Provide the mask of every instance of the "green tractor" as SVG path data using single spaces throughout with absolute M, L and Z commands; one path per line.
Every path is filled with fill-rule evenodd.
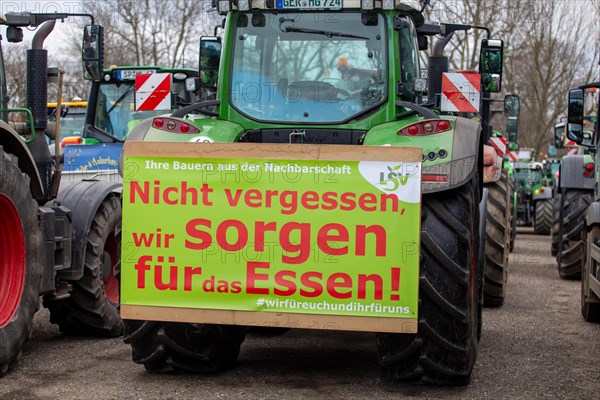
M 535 234 L 549 235 L 552 223 L 552 209 L 553 205 L 552 196 L 552 186 L 547 185 L 547 181 L 544 177 L 543 163 L 524 160 L 533 160 L 535 152 L 533 149 L 521 149 L 519 153 L 523 161 L 512 164 L 515 171 L 516 189 L 515 195 L 516 199 L 516 217 L 517 225 L 522 226 L 533 226 Z
M 167 115 L 144 120 L 132 129 L 125 144 L 122 168 L 124 176 L 123 249 L 122 301 L 121 312 L 126 324 L 125 341 L 132 346 L 133 361 L 155 371 L 170 369 L 212 373 L 232 367 L 236 360 L 248 325 L 367 331 L 376 332 L 379 362 L 386 377 L 396 380 L 443 384 L 468 384 L 475 363 L 481 329 L 481 302 L 483 294 L 483 238 L 485 234 L 483 191 L 483 143 L 480 123 L 466 118 L 435 112 L 441 96 L 442 73 L 448 70 L 448 59 L 438 54 L 429 61 L 429 81 L 422 80 L 418 52 L 425 49 L 430 36 L 447 37 L 465 25 L 424 23 L 422 1 L 403 0 L 332 2 L 266 1 L 217 1 L 218 12 L 226 17 L 223 40 L 204 38 L 201 48 L 200 76 L 204 76 L 204 60 L 214 58 L 215 43 L 221 43 L 217 84 L 210 80 L 202 82 L 217 91 L 215 96 Z M 371 320 L 355 320 L 342 326 L 317 321 L 333 321 L 335 314 L 298 325 L 300 312 L 267 312 L 238 303 L 219 313 L 228 291 L 240 292 L 262 308 L 265 304 L 309 304 L 292 299 L 270 298 L 274 293 L 287 293 L 297 288 L 287 280 L 297 275 L 296 269 L 280 273 L 289 277 L 258 289 L 254 284 L 259 276 L 264 286 L 271 275 L 249 272 L 229 287 L 225 278 L 220 279 L 221 303 L 217 293 L 203 294 L 217 300 L 208 303 L 199 297 L 191 303 L 161 300 L 179 289 L 175 281 L 165 286 L 164 266 L 177 274 L 178 266 L 149 265 L 147 252 L 165 244 L 140 240 L 136 223 L 156 224 L 157 234 L 176 227 L 191 213 L 217 229 L 216 235 L 222 245 L 217 254 L 208 248 L 209 237 L 192 226 L 186 233 L 204 237 L 200 243 L 186 242 L 197 250 L 197 261 L 219 257 L 221 273 L 234 275 L 251 268 L 233 257 L 246 244 L 245 227 L 233 224 L 231 217 L 211 213 L 212 202 L 204 196 L 205 205 L 169 219 L 169 227 L 159 224 L 161 215 L 143 220 L 132 216 L 139 212 L 151 213 L 147 206 L 171 202 L 177 210 L 176 192 L 191 190 L 188 184 L 161 193 L 164 173 L 178 179 L 210 176 L 214 164 L 197 157 L 186 163 L 164 156 L 176 150 L 188 155 L 229 149 L 236 162 L 218 164 L 232 174 L 260 159 L 272 157 L 290 148 L 307 159 L 283 165 L 283 172 L 314 171 L 315 152 L 333 160 L 346 152 L 420 148 L 418 158 L 422 164 L 419 243 L 419 273 L 402 281 L 412 293 L 418 293 L 418 311 L 410 315 L 416 323 L 414 331 L 404 330 L 400 313 Z M 484 88 L 501 90 L 503 41 L 487 38 L 481 45 L 480 73 Z M 322 271 L 313 271 L 301 281 L 305 295 L 330 304 L 342 283 L 329 279 L 327 291 L 320 286 Z M 243 206 L 229 208 L 231 215 L 251 216 L 260 203 L 254 191 Z M 275 225 L 261 225 L 248 233 L 259 237 L 261 250 L 266 236 L 276 239 Z M 320 197 L 312 192 L 310 182 L 305 182 L 303 200 L 306 207 L 317 205 Z M 402 178 L 391 167 L 376 178 L 393 186 Z M 160 292 L 149 302 L 128 300 L 143 295 L 147 283 Z M 300 252 L 299 244 L 288 241 L 282 247 Z M 293 224 L 313 214 L 309 213 L 290 216 Z M 201 270 L 185 267 L 189 274 L 204 273 L 206 262 Z M 278 210 L 268 208 L 264 214 L 273 219 Z M 252 181 L 247 190 L 259 190 L 259 184 Z M 144 177 L 148 168 L 152 169 L 152 182 Z M 342 176 L 344 169 L 339 168 L 332 185 Z M 154 282 L 144 280 L 154 268 Z M 158 196 L 149 201 L 150 185 Z M 276 188 L 269 187 L 269 196 L 278 196 Z M 184 286 L 192 291 L 192 275 Z M 186 255 L 168 258 L 174 264 Z M 203 185 L 203 192 L 207 197 L 212 189 Z M 430 83 L 426 102 L 422 96 Z M 203 57 L 208 46 L 212 57 Z M 339 214 L 336 221 L 344 222 L 344 214 Z M 235 205 L 233 196 L 223 200 Z M 214 62 L 205 69 L 215 72 Z M 186 201 L 200 200 L 190 194 Z M 286 184 L 295 184 L 290 176 Z M 143 241 L 148 249 L 139 249 Z M 306 264 L 294 267 L 302 271 Z
M 581 272 L 581 312 L 584 319 L 590 322 L 600 322 L 600 267 L 600 217 L 600 199 L 598 185 L 598 173 L 594 170 L 589 172 L 594 176 L 596 185 L 593 194 L 593 201 L 586 211 L 584 231 L 585 251 Z M 600 88 L 600 82 L 595 82 L 569 91 L 568 110 L 568 139 L 572 140 L 581 145 L 594 148 L 595 165 L 599 165 L 598 140 L 600 133 L 597 116 L 600 111 L 600 104 L 597 93 Z M 595 110 L 596 116 L 589 118 L 587 125 L 585 115 L 585 105 L 586 91 L 589 98 L 593 98 L 592 93 L 595 93 Z M 594 126 L 590 126 L 591 119 Z

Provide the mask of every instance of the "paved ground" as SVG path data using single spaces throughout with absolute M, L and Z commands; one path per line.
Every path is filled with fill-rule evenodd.
M 377 371 L 374 336 L 369 334 L 293 331 L 278 337 L 249 335 L 243 345 L 238 367 L 222 375 L 204 376 L 147 373 L 144 368 L 130 361 L 130 348 L 119 339 L 104 340 L 75 338 L 61 335 L 56 327 L 48 323 L 48 315 L 44 310 L 37 314 L 32 339 L 27 343 L 22 360 L 12 372 L 0 381 L 0 399 L 176 399 L 193 398 L 272 399 L 291 398 L 335 399 L 342 398 L 380 398 L 506 399 L 511 398 L 530 399 L 534 398 L 567 399 L 600 398 L 600 325 L 585 323 L 581 317 L 579 301 L 580 282 L 559 280 L 554 259 L 550 255 L 550 238 L 520 231 L 510 265 L 508 297 L 504 306 L 497 309 L 485 309 L 483 331 L 478 360 L 471 384 L 463 388 L 434 388 L 410 385 L 391 385 L 380 380 Z

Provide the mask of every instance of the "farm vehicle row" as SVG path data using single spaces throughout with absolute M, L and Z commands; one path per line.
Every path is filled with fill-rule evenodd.
M 485 146 L 491 137 L 489 93 L 501 90 L 503 43 L 489 37 L 481 43 L 480 71 L 458 77 L 483 87 L 481 99 L 471 100 L 476 107 L 448 111 L 441 85 L 449 69 L 443 49 L 456 31 L 469 31 L 473 26 L 424 22 L 420 2 L 397 0 L 386 6 L 371 2 L 347 2 L 315 9 L 273 4 L 218 1 L 216 6 L 225 19 L 223 39 L 205 38 L 200 42 L 200 72 L 140 67 L 102 70 L 103 28 L 93 24 L 85 28 L 83 42 L 84 75 L 93 80 L 81 146 L 66 146 L 64 156 L 65 173 L 61 180 L 60 162 L 51 158 L 46 140 L 47 95 L 30 99 L 35 133 L 4 123 L 2 155 L 0 209 L 3 214 L 0 236 L 6 261 L 0 268 L 0 297 L 7 300 L 0 312 L 0 365 L 4 374 L 15 361 L 28 334 L 40 294 L 62 331 L 75 334 L 118 335 L 124 329 L 125 341 L 131 344 L 133 360 L 151 370 L 180 369 L 201 372 L 217 372 L 235 364 L 247 325 L 289 327 L 310 327 L 309 318 L 325 317 L 340 324 L 316 326 L 324 330 L 336 326 L 376 332 L 380 366 L 385 376 L 397 380 L 450 384 L 468 384 L 476 358 L 482 323 L 482 304 L 501 306 L 506 294 L 513 194 L 507 172 Z M 390 275 L 376 275 L 359 259 L 374 252 L 368 239 L 343 261 L 354 274 L 333 272 L 321 292 L 311 292 L 317 275 L 302 275 L 300 296 L 312 295 L 323 304 L 335 303 L 336 310 L 354 310 L 348 315 L 264 310 L 264 304 L 289 304 L 271 294 L 289 284 L 292 273 L 267 257 L 243 268 L 220 260 L 228 254 L 252 245 L 241 235 L 249 225 L 264 238 L 273 238 L 273 222 L 281 217 L 276 205 L 269 208 L 251 198 L 244 206 L 231 207 L 225 212 L 206 210 L 199 225 L 216 231 L 222 254 L 202 254 L 207 260 L 201 267 L 189 264 L 189 283 L 212 267 L 233 272 L 270 263 L 275 281 L 261 275 L 260 279 L 269 288 L 244 287 L 245 277 L 212 275 L 216 281 L 239 282 L 246 302 L 227 303 L 229 297 L 240 293 L 201 292 L 195 304 L 170 298 L 168 291 L 158 291 L 151 304 L 134 276 L 144 267 L 140 257 L 132 232 L 162 232 L 186 222 L 184 215 L 161 201 L 145 209 L 132 194 L 132 181 L 173 179 L 175 183 L 200 176 L 203 184 L 218 188 L 218 174 L 151 171 L 152 178 L 141 172 L 146 162 L 210 163 L 216 172 L 222 167 L 264 161 L 303 165 L 294 154 L 305 154 L 309 162 L 318 163 L 318 154 L 326 154 L 341 164 L 362 159 L 335 158 L 367 151 L 388 167 L 373 177 L 376 193 L 388 190 L 412 200 L 401 186 L 412 177 L 398 173 L 415 161 L 413 147 L 420 148 L 415 175 L 421 196 L 414 204 L 403 200 L 404 210 L 417 210 L 403 221 L 391 206 L 389 219 L 409 235 L 415 235 L 417 250 L 401 269 L 392 267 Z M 74 152 L 85 152 L 90 145 L 117 146 L 123 179 L 65 180 Z M 135 83 L 159 72 L 170 72 L 173 85 L 169 109 L 136 115 Z M 343 290 L 355 277 L 368 288 L 370 282 L 385 292 L 390 286 L 392 305 L 408 312 L 377 317 L 360 307 L 361 290 Z M 351 231 L 361 229 L 366 238 L 379 230 L 365 220 L 355 226 L 329 226 L 305 262 L 320 251 L 341 258 Z M 315 213 L 326 212 L 305 196 L 292 232 L 278 239 L 285 253 L 300 251 L 292 233 L 301 235 Z M 226 189 L 233 194 L 240 190 L 306 192 L 306 183 L 236 182 Z M 193 256 L 183 250 L 167 255 L 153 242 L 145 250 L 170 269 Z M 7 16 L 4 23 L 14 28 L 38 25 L 57 16 Z M 427 80 L 421 79 L 417 53 L 435 36 Z M 240 222 L 252 214 L 254 207 L 265 219 L 253 225 L 225 223 L 237 215 Z M 518 118 L 518 98 L 507 97 L 504 110 L 510 118 Z M 343 9 L 324 31 L 319 23 L 326 7 L 333 12 Z M 46 68 L 29 85 L 46 91 Z M 198 97 L 198 76 L 211 77 L 201 84 L 204 95 Z M 328 59 L 330 67 L 320 69 L 311 63 Z M 372 205 L 369 189 L 364 196 L 366 208 Z M 210 152 L 223 149 L 218 160 L 211 159 Z M 33 137 L 26 147 L 19 133 Z M 353 305 L 332 294 L 347 294 Z M 315 264 L 315 274 L 331 266 Z M 467 118 L 479 114 L 481 124 Z M 297 58 L 302 51 L 315 57 Z M 167 283 L 166 274 L 154 278 Z M 230 319 L 234 312 L 243 323 Z M 414 217 L 421 224 L 406 224 Z M 313 181 L 315 194 L 322 189 Z M 289 158 L 277 159 L 279 151 Z M 394 263 L 382 256 L 381 263 Z M 126 135 L 125 152 L 120 151 Z

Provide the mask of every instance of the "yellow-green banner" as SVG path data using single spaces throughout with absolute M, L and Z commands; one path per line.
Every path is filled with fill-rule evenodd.
M 135 305 L 200 309 L 400 318 L 417 318 L 421 184 L 420 162 L 385 161 L 280 159 L 273 157 L 260 158 L 128 156 L 124 159 L 122 253 L 121 300 L 122 305 Z

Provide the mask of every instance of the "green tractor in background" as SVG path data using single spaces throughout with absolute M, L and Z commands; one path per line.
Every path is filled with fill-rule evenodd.
M 534 233 L 545 235 L 550 234 L 552 219 L 552 187 L 547 185 L 544 179 L 543 163 L 532 161 L 536 158 L 534 149 L 520 149 L 519 154 L 521 160 L 513 165 L 515 171 L 516 187 L 515 195 L 516 197 L 516 207 L 515 212 L 517 226 L 534 226 Z

